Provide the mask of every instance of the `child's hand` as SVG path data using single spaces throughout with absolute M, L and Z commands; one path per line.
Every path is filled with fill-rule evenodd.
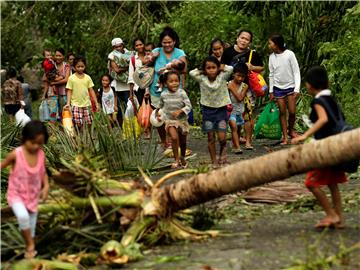
M 171 114 L 174 118 L 178 118 L 183 112 L 182 110 L 178 110 L 176 111 Z
M 269 96 L 270 101 L 274 100 L 275 98 L 273 93 L 270 93 Z
M 63 108 L 65 110 L 70 110 L 70 104 L 66 104 Z
M 46 200 L 47 200 L 49 191 L 49 186 L 44 186 L 41 192 L 41 198 L 44 203 Z
M 297 137 L 296 137 L 291 140 L 292 145 L 293 144 L 296 144 L 306 140 L 308 138 L 304 135 L 302 135 Z

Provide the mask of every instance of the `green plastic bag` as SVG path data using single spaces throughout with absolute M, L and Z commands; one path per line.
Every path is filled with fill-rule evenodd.
M 255 127 L 254 133 L 256 138 L 280 139 L 282 135 L 282 131 L 279 116 L 279 110 L 275 102 L 271 102 L 266 105 L 266 106 L 263 111 L 260 115 Z

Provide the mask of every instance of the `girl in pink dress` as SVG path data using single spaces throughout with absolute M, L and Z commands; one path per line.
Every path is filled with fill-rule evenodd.
M 41 121 L 29 121 L 22 130 L 22 145 L 18 147 L 8 154 L 6 158 L 1 162 L 0 169 L 3 169 L 12 164 L 12 169 L 9 178 L 7 194 L 7 201 L 18 221 L 20 229 L 26 245 L 25 258 L 33 258 L 36 254 L 34 239 L 37 217 L 37 212 L 39 197 L 43 200 L 47 199 L 49 187 L 47 174 L 45 168 L 45 155 L 42 149 L 42 145 L 47 142 L 49 136 L 45 126 Z

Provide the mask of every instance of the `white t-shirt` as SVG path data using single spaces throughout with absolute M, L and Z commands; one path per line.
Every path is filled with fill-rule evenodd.
M 114 113 L 115 109 L 114 107 L 115 103 L 115 96 L 113 91 L 110 87 L 110 90 L 107 92 L 103 91 L 102 96 L 102 106 L 104 113 L 109 114 L 110 114 Z
M 300 71 L 298 63 L 294 53 L 290 50 L 286 49 L 283 53 L 279 54 L 272 53 L 269 58 L 269 70 L 270 72 L 269 77 L 269 81 L 270 87 L 269 92 L 272 93 L 273 91 L 273 87 L 275 86 L 281 89 L 295 88 L 294 89 L 295 92 L 299 92 L 301 83 Z
M 134 85 L 134 89 L 136 92 L 139 88 L 139 86 L 138 85 L 134 83 L 133 77 L 135 70 L 136 69 L 140 68 L 144 65 L 143 64 L 137 53 L 136 53 L 134 57 L 135 57 L 135 66 L 134 68 L 132 57 L 130 58 L 129 69 L 128 84 L 133 83 Z
M 127 83 L 118 81 L 114 79 L 111 83 L 111 86 L 115 88 L 115 91 L 129 91 L 130 88 L 129 87 Z M 109 61 L 114 60 L 114 52 L 112 52 L 108 55 L 108 59 L 111 60 Z M 127 51 L 126 48 L 125 51 Z M 121 54 L 120 51 L 119 53 Z M 109 64 L 110 66 L 110 63 Z

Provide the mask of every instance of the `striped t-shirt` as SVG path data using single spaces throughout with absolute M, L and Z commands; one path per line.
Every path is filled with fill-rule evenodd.
M 160 107 L 164 112 L 167 120 L 186 120 L 188 115 L 192 108 L 191 103 L 185 91 L 179 88 L 176 92 L 172 92 L 168 90 L 166 90 L 161 93 L 160 100 Z M 176 111 L 181 109 L 184 113 L 179 116 L 179 118 L 173 118 L 172 113 Z

